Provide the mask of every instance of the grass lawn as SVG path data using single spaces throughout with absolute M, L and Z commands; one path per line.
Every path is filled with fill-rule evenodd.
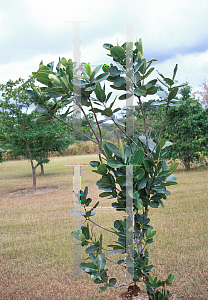
M 96 155 L 85 155 L 69 157 L 52 157 L 49 164 L 45 166 L 45 176 L 37 175 L 37 188 L 57 188 L 47 193 L 23 194 L 12 194 L 18 190 L 24 190 L 32 188 L 31 168 L 28 161 L 11 161 L 0 164 L 0 300 L 7 300 L 11 299 L 18 300 L 53 299 L 102 300 L 115 300 L 117 295 L 127 288 L 111 288 L 104 293 L 98 294 L 98 287 L 83 272 L 81 280 L 74 279 L 73 274 L 73 248 L 73 239 L 70 233 L 73 229 L 73 216 L 68 213 L 73 209 L 73 168 L 67 164 L 87 164 L 92 160 L 98 160 Z M 208 241 L 207 237 L 208 213 L 208 167 L 192 169 L 189 173 L 185 171 L 181 165 L 175 173 L 178 178 L 178 185 L 170 187 L 171 194 L 165 202 L 165 208 L 151 209 L 151 224 L 157 232 L 153 244 L 149 246 L 151 262 L 155 264 L 154 275 L 164 279 L 171 273 L 175 274 L 174 284 L 170 289 L 174 294 L 173 299 L 208 299 L 207 281 L 208 277 Z M 92 220 L 110 229 L 115 218 L 120 219 L 124 214 L 109 208 L 111 201 L 103 198 L 99 205 L 106 208 L 97 209 L 97 213 Z M 83 166 L 81 179 L 82 189 L 88 184 L 89 189 L 89 195 L 93 200 L 92 204 L 97 203 L 99 191 L 95 182 L 100 178 L 98 174 L 91 172 L 91 167 Z M 107 262 L 111 277 L 120 276 L 118 284 L 129 282 L 124 276 L 123 268 Z M 114 240 L 111 233 L 106 233 L 104 240 L 104 247 Z M 116 260 L 115 254 L 107 254 L 108 259 Z M 101 231 L 94 228 L 95 233 Z

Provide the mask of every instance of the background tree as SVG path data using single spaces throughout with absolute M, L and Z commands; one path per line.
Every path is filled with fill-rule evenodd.
M 2 84 L 0 88 L 2 100 L 0 100 L 0 112 L 2 125 L 0 129 L 0 139 L 4 149 L 7 150 L 10 156 L 15 158 L 22 155 L 30 160 L 33 178 L 33 189 L 36 189 L 36 170 L 38 166 L 41 166 L 41 174 L 44 174 L 43 164 L 50 162 L 48 161 L 49 153 L 56 151 L 60 152 L 68 147 L 68 146 L 73 140 L 68 136 L 72 131 L 66 126 L 55 120 L 46 126 L 35 123 L 35 119 L 41 115 L 35 110 L 31 112 L 30 104 L 27 96 L 25 92 L 28 88 L 33 80 L 31 78 L 25 82 L 21 78 L 14 82 L 10 80 L 4 85 Z
M 85 117 L 83 117 L 80 119 L 73 118 L 72 116 L 68 118 L 68 119 L 74 127 L 78 128 L 81 132 L 87 135 L 92 138 L 93 136 L 93 132 L 92 132 L 90 127 Z M 76 141 L 87 141 L 88 139 L 88 138 L 79 133 L 72 129 L 73 137 L 75 140 Z M 88 113 L 87 116 L 91 123 L 93 124 L 95 121 L 94 117 L 92 113 Z
M 203 109 L 199 101 L 191 97 L 191 86 L 185 86 L 180 91 L 181 96 L 180 100 L 181 104 L 180 106 L 172 107 L 168 111 L 165 129 L 164 128 L 163 136 L 173 143 L 168 149 L 165 156 L 166 158 L 175 160 L 176 159 L 180 159 L 184 165 L 187 171 L 190 170 L 191 163 L 196 162 L 205 162 L 205 158 L 208 153 L 208 109 Z
M 2 148 L 0 148 L 0 163 L 4 162 L 3 161 L 3 153 L 4 153 Z

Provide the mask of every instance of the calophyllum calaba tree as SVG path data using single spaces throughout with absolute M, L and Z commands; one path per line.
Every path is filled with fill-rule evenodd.
M 96 143 L 100 150 L 99 161 L 91 161 L 90 164 L 101 177 L 97 184 L 98 188 L 105 191 L 99 194 L 99 198 L 108 197 L 112 200 L 112 207 L 121 212 L 126 211 L 126 218 L 115 220 L 113 230 L 102 227 L 103 232 L 107 230 L 114 234 L 117 240 L 114 244 L 103 247 L 105 237 L 102 233 L 96 240 L 91 234 L 90 225 L 97 225 L 92 219 L 99 201 L 91 209 L 89 206 L 92 200 L 88 196 L 88 187 L 76 194 L 83 211 L 73 211 L 69 213 L 83 216 L 87 224 L 81 227 L 81 231 L 71 233 L 80 241 L 82 247 L 86 247 L 87 262 L 83 262 L 79 265 L 83 271 L 90 275 L 95 284 L 102 285 L 99 291 L 103 292 L 109 287 L 116 286 L 116 278 L 109 278 L 106 267 L 107 251 L 123 254 L 125 259 L 113 262 L 122 267 L 126 266 L 127 272 L 131 275 L 134 285 L 131 294 L 136 290 L 136 284 L 139 280 L 145 282 L 149 299 L 167 299 L 171 296 L 166 286 L 171 284 L 174 278 L 173 273 L 164 281 L 158 280 L 156 276 L 153 280 L 150 274 L 154 266 L 149 263 L 149 255 L 147 245 L 153 242 L 153 237 L 156 233 L 151 225 L 149 214 L 149 210 L 164 206 L 163 202 L 170 193 L 166 187 L 176 184 L 176 177 L 172 174 L 177 167 L 178 163 L 172 164 L 169 168 L 164 160 L 163 155 L 170 143 L 160 138 L 163 130 L 168 109 L 172 104 L 180 86 L 177 85 L 175 80 L 177 65 L 174 69 L 172 78 L 168 78 L 159 73 L 160 78 L 147 81 L 148 76 L 153 72 L 152 62 L 156 59 L 147 60 L 143 57 L 142 41 L 134 43 L 125 43 L 121 46 L 114 46 L 110 44 L 104 44 L 104 48 L 108 51 L 108 55 L 112 57 L 113 65 L 103 65 L 92 70 L 89 64 L 83 64 L 73 73 L 74 64 L 71 59 L 67 60 L 63 57 L 59 62 L 54 73 L 51 69 L 51 64 L 45 66 L 41 63 L 38 71 L 33 74 L 40 83 L 45 84 L 45 88 L 32 85 L 33 91 L 32 102 L 46 111 L 38 122 L 57 119 L 67 124 L 58 114 L 58 109 L 69 104 L 74 101 L 83 113 L 93 132 L 95 140 L 89 139 Z M 142 101 L 142 97 L 157 94 L 156 84 L 158 80 L 167 90 L 167 97 L 165 92 L 165 98 L 159 100 L 157 105 L 166 105 L 166 113 L 158 140 L 155 144 L 149 137 Z M 137 98 L 141 108 L 144 126 L 144 134 L 136 139 L 128 133 L 128 124 L 126 129 L 116 118 L 115 113 L 119 108 L 114 109 L 115 101 L 120 102 L 133 96 Z M 126 137 L 128 143 L 124 144 L 120 143 L 120 149 L 113 144 L 103 140 L 100 123 L 111 119 Z M 104 83 L 106 80 L 111 82 L 111 88 L 125 92 L 119 98 L 110 103 L 112 92 L 106 95 Z M 94 114 L 99 134 L 96 134 L 85 112 L 85 106 Z M 42 101 L 41 93 L 53 93 L 52 98 L 56 99 L 53 107 L 49 109 L 47 101 Z M 105 118 L 98 121 L 97 114 L 101 114 Z M 68 115 L 72 110 L 70 106 L 64 115 Z M 81 75 L 76 75 L 77 70 L 81 70 Z M 98 76 L 101 67 L 103 72 Z

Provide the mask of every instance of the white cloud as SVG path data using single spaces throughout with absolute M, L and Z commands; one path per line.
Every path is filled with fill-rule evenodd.
M 193 90 L 193 92 L 199 90 L 199 86 L 204 78 L 208 78 L 207 72 L 208 68 L 208 50 L 202 53 L 198 53 L 183 55 L 179 54 L 172 58 L 162 63 L 157 63 L 157 68 L 160 72 L 164 73 L 164 76 L 171 77 L 175 64 L 178 63 L 178 71 L 176 77 L 176 81 L 178 79 L 179 83 L 187 82 L 192 86 Z

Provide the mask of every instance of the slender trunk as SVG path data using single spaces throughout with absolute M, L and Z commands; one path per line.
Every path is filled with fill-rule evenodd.
M 32 169 L 33 185 L 33 189 L 36 190 L 36 174 L 35 170 L 37 166 L 35 168 L 34 166 L 32 158 L 32 156 L 28 140 L 26 137 L 26 142 L 28 153 L 29 153 L 29 157 Z
M 41 170 L 41 175 L 44 175 L 44 168 L 43 164 L 40 164 Z
M 44 175 L 44 168 L 42 163 L 40 163 L 41 169 L 41 175 Z M 40 160 L 42 160 L 42 147 L 40 150 Z
M 33 190 L 36 190 L 36 169 L 33 165 L 32 167 L 32 171 L 33 179 Z

